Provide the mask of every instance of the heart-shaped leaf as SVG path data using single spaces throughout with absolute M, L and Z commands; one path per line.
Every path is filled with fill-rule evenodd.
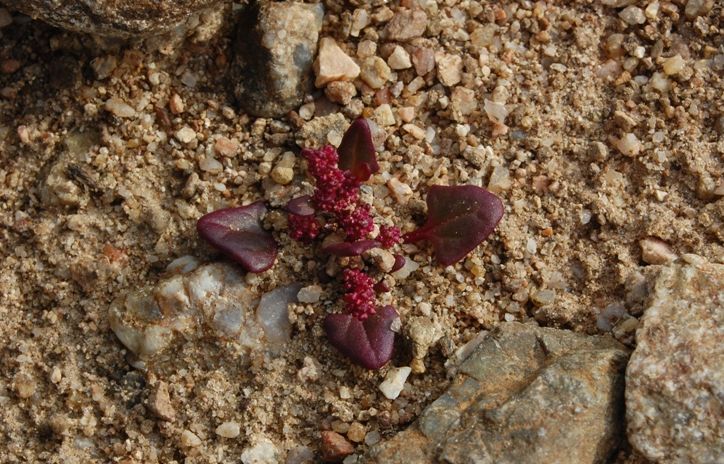
M 304 195 L 292 199 L 285 205 L 284 209 L 289 213 L 301 216 L 309 216 L 314 214 L 315 210 L 311 203 L 311 197 L 308 195 Z
M 350 171 L 355 178 L 361 182 L 368 180 L 371 175 L 379 170 L 379 166 L 376 159 L 375 148 L 370 127 L 366 119 L 362 118 L 357 118 L 350 126 L 344 135 L 341 143 L 338 148 L 339 160 L 338 165 L 340 169 Z
M 355 363 L 371 370 L 379 369 L 390 360 L 393 350 L 395 333 L 391 329 L 391 325 L 398 315 L 395 309 L 391 306 L 385 306 L 374 315 L 362 322 L 350 314 L 330 314 L 325 318 L 324 327 L 331 344 Z
M 360 240 L 353 242 L 339 242 L 323 247 L 323 251 L 324 251 L 333 255 L 343 257 L 358 256 L 370 249 L 381 246 L 380 242 L 373 240 Z
M 198 220 L 197 225 L 198 232 L 202 238 L 237 262 L 246 270 L 250 272 L 262 272 L 270 268 L 274 263 L 277 253 L 277 245 L 271 234 L 262 228 L 261 220 L 267 210 L 263 202 L 259 201 L 245 206 L 221 209 L 205 215 Z
M 502 201 L 492 193 L 480 187 L 468 185 L 458 186 L 436 186 L 431 187 L 427 195 L 428 217 L 426 223 L 420 228 L 404 236 L 405 242 L 414 243 L 423 240 L 430 242 L 439 263 L 446 266 L 458 262 L 491 234 L 502 217 L 504 211 Z

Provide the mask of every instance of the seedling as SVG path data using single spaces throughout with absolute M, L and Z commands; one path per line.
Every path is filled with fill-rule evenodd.
M 403 240 L 408 243 L 429 242 L 437 261 L 446 266 L 458 262 L 491 234 L 503 215 L 503 204 L 497 197 L 483 188 L 472 186 L 432 186 L 427 195 L 428 217 L 423 226 L 403 236 L 398 228 L 393 226 L 380 226 L 377 237 L 370 236 L 375 228 L 370 206 L 362 202 L 359 195 L 361 184 L 379 170 L 370 125 L 364 118 L 354 121 L 344 136 L 338 150 L 329 145 L 318 150 L 304 149 L 301 154 L 307 161 L 308 171 L 315 181 L 314 194 L 291 199 L 284 208 L 288 215 L 288 232 L 291 238 L 309 245 L 333 233 L 342 240 L 323 246 L 320 251 L 339 257 L 356 257 L 373 248 L 393 248 Z M 379 369 L 392 357 L 395 333 L 391 327 L 398 314 L 392 306 L 376 307 L 376 292 L 390 291 L 383 279 L 376 282 L 360 265 L 358 260 L 352 260 L 355 264 L 342 270 L 344 313 L 326 315 L 324 329 L 332 345 L 356 363 L 368 369 Z M 219 210 L 203 216 L 197 223 L 200 236 L 239 263 L 249 272 L 261 272 L 271 267 L 277 255 L 277 245 L 271 234 L 262 228 L 261 221 L 267 209 L 261 201 L 246 206 Z M 397 254 L 391 273 L 404 267 L 406 257 Z

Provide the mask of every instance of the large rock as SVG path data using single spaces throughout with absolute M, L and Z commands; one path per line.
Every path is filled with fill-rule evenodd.
M 280 287 L 262 295 L 245 283 L 244 277 L 232 264 L 220 263 L 201 265 L 193 258 L 186 256 L 173 261 L 167 269 L 168 275 L 154 285 L 131 290 L 113 301 L 109 309 L 109 324 L 118 339 L 139 359 L 157 364 L 170 364 L 179 354 L 170 347 L 191 343 L 201 344 L 203 340 L 213 342 L 246 361 L 253 352 L 278 352 L 290 338 L 291 327 L 288 318 L 288 304 L 295 301 L 300 286 L 296 284 Z M 221 350 L 213 349 L 214 355 Z
M 460 372 L 448 391 L 431 404 L 411 427 L 371 449 L 367 462 L 392 464 L 399 463 L 538 463 L 579 464 L 604 462 L 616 449 L 623 434 L 623 390 L 625 366 L 628 354 L 625 348 L 610 337 L 591 337 L 554 329 L 542 328 L 516 323 L 503 323 L 488 335 L 460 367 Z
M 650 460 L 669 463 L 718 463 L 724 461 L 724 308 L 724 265 L 692 261 L 696 264 L 671 264 L 660 271 L 653 285 L 649 302 L 636 334 L 637 346 L 631 357 L 626 376 L 626 395 L 628 438 L 633 447 Z
M 0 0 L 0 3 L 61 28 L 69 30 L 113 37 L 127 37 L 147 35 L 170 30 L 184 24 L 191 16 L 201 13 L 216 4 L 220 4 L 224 0 Z
M 323 18 L 323 8 L 321 4 L 306 4 L 294 2 L 271 3 L 253 4 L 242 16 L 235 41 L 235 57 L 231 77 L 234 94 L 243 109 L 254 116 L 267 117 L 279 117 L 298 107 L 311 89 L 311 72 Z

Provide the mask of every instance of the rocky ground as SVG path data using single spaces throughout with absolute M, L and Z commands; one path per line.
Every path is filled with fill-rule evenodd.
M 716 462 L 724 456 L 722 421 L 723 271 L 724 46 L 721 2 L 710 1 L 519 2 L 404 0 L 399 3 L 325 1 L 322 8 L 281 5 L 252 17 L 239 6 L 217 6 L 194 17 L 190 29 L 129 40 L 60 30 L 0 6 L 0 438 L 0 462 L 263 463 L 330 460 L 391 462 L 384 453 L 397 453 L 406 462 L 467 462 L 473 449 L 490 462 Z M 301 147 L 338 144 L 347 125 L 360 114 L 376 122 L 383 133 L 380 167 L 364 193 L 381 222 L 410 231 L 423 221 L 427 186 L 471 184 L 487 187 L 503 199 L 507 211 L 495 234 L 459 264 L 441 269 L 424 246 L 400 248 L 416 264 L 390 280 L 392 290 L 380 300 L 397 308 L 403 322 L 392 364 L 376 372 L 353 366 L 327 343 L 320 323 L 326 313 L 339 310 L 339 290 L 319 276 L 337 273 L 338 265 L 287 238 L 285 218 L 271 214 L 266 222 L 281 245 L 276 265 L 262 274 L 230 278 L 218 301 L 241 301 L 252 315 L 259 297 L 291 283 L 305 288 L 288 310 L 292 336 L 277 347 L 268 340 L 243 346 L 208 329 L 179 339 L 159 356 L 143 360 L 119 341 L 113 311 L 135 291 L 162 287 L 195 258 L 215 275 L 236 275 L 196 234 L 195 221 L 208 211 L 263 199 L 276 206 L 312 188 L 299 154 Z

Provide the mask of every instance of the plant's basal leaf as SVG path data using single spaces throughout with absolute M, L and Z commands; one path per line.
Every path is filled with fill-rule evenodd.
M 392 306 L 385 306 L 374 315 L 364 321 L 360 321 L 350 314 L 331 314 L 326 317 L 324 323 L 325 331 L 332 345 L 348 357 L 355 363 L 371 370 L 378 369 L 388 362 L 392 355 L 394 344 L 395 333 L 391 329 L 392 322 L 399 316 Z
M 379 166 L 376 160 L 375 149 L 370 128 L 365 118 L 359 118 L 352 123 L 347 131 L 344 135 L 341 143 L 338 149 L 339 159 L 339 169 L 350 171 L 358 181 L 363 182 L 369 179 L 371 175 L 379 170 Z
M 502 217 L 504 211 L 502 201 L 489 191 L 475 186 L 466 185 L 462 186 L 432 186 L 427 194 L 428 216 L 427 221 L 422 227 L 404 236 L 405 242 L 414 243 L 423 240 L 430 242 L 438 262 L 446 266 L 453 264 L 460 260 L 491 234 Z
M 323 248 L 324 251 L 333 255 L 342 257 L 357 256 L 372 248 L 379 247 L 381 246 L 380 242 L 373 240 L 360 240 L 353 242 L 340 242 L 329 245 Z
M 307 216 L 312 215 L 316 212 L 311 203 L 311 198 L 308 194 L 303 196 L 297 197 L 292 199 L 286 204 L 284 208 L 287 212 L 301 216 Z
M 205 215 L 197 221 L 197 230 L 202 238 L 237 262 L 246 270 L 252 272 L 263 272 L 272 266 L 276 257 L 278 247 L 271 234 L 262 228 L 261 220 L 266 212 L 263 202 L 259 201 L 246 206 L 222 209 Z

